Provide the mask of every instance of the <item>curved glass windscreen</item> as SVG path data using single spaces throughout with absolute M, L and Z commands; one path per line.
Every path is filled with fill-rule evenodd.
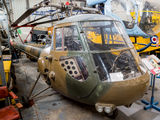
M 134 47 L 134 46 L 131 40 L 126 32 L 124 28 L 120 22 L 116 22 L 116 26 L 117 25 L 120 32 L 121 33 L 123 34 L 123 38 L 124 38 L 129 47 Z
M 123 22 L 127 30 L 128 29 L 132 29 L 134 27 L 135 21 L 135 7 L 132 1 L 133 0 L 112 0 L 111 3 L 111 9 L 114 15 L 115 13 Z
M 128 36 L 122 26 L 120 22 L 112 21 L 90 21 L 86 22 L 81 22 L 84 34 L 93 58 L 96 70 L 95 70 L 98 74 L 101 81 L 104 82 L 111 82 L 127 80 L 133 79 L 139 77 L 146 72 L 146 68 L 141 63 L 141 61 L 138 56 L 136 51 L 134 50 L 133 45 L 130 40 Z
M 138 5 L 138 25 L 141 29 L 142 30 L 149 35 L 154 35 L 158 33 L 159 31 L 160 33 L 160 3 L 159 1 L 143 0 L 136 0 L 136 2 Z
M 117 52 L 99 53 L 92 54 L 96 68 L 96 72 L 97 72 L 101 81 L 106 82 L 113 82 L 118 81 L 129 80 L 134 78 L 139 77 L 142 75 L 142 70 L 138 65 L 130 50 L 124 50 L 126 51 Z
M 133 43 L 129 42 L 128 41 L 129 37 L 128 39 L 127 36 L 123 36 L 123 27 L 118 24 L 120 22 L 108 21 L 94 21 L 92 22 L 83 22 L 81 23 L 83 28 L 84 33 L 88 44 L 91 51 L 103 51 L 107 50 L 120 49 L 127 48 L 133 45 L 131 44 Z M 124 38 L 125 37 L 127 38 Z
M 82 51 L 82 46 L 81 44 L 79 35 L 77 31 L 76 26 L 68 26 L 64 27 L 56 28 L 56 51 Z
M 147 69 L 145 65 L 143 63 L 137 52 L 135 48 L 130 50 L 132 51 L 130 52 L 132 52 L 134 56 L 136 56 L 135 60 L 136 60 L 143 73 L 146 73 Z

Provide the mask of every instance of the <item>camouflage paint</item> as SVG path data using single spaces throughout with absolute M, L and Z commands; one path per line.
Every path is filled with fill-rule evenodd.
M 34 56 L 39 57 L 38 66 L 39 70 L 42 69 L 42 73 L 45 77 L 45 75 L 49 76 L 49 74 L 52 70 L 55 74 L 55 79 L 50 79 L 51 83 L 51 87 L 57 91 L 61 94 L 77 101 L 88 104 L 95 105 L 96 103 L 113 104 L 117 106 L 122 105 L 127 105 L 141 98 L 147 90 L 150 76 L 149 76 L 148 72 L 147 72 L 141 76 L 133 79 L 123 81 L 115 82 L 101 82 L 99 78 L 98 73 L 94 72 L 95 68 L 94 62 L 92 56 L 92 52 L 90 52 L 89 48 L 86 42 L 84 35 L 80 26 L 78 22 L 60 22 L 60 24 L 58 24 L 53 28 L 68 26 L 73 25 L 77 25 L 77 28 L 81 39 L 83 50 L 84 51 L 55 51 L 55 41 L 56 43 L 55 30 L 53 33 L 54 35 L 52 45 L 53 43 L 53 50 L 52 47 L 42 48 L 38 46 L 34 47 L 29 45 L 25 45 L 17 43 L 14 43 L 13 47 L 14 46 L 33 55 Z M 83 82 L 78 81 L 73 78 L 63 70 L 59 63 L 59 58 L 62 56 L 74 56 L 72 57 L 78 56 L 83 58 L 87 66 L 87 67 L 89 74 L 88 78 Z M 104 53 L 107 51 L 96 51 L 93 53 Z M 112 50 L 108 52 L 118 52 L 122 50 L 120 50 Z M 46 60 L 47 56 L 51 56 L 51 60 L 47 59 Z M 48 69 L 48 72 L 45 72 L 44 69 Z M 132 48 L 126 48 L 129 49 L 134 49 Z
M 13 46 L 18 49 L 25 53 L 34 57 L 35 58 L 39 58 L 40 55 L 45 46 L 40 45 L 36 44 L 35 45 L 33 44 L 25 44 L 14 42 L 13 41 Z

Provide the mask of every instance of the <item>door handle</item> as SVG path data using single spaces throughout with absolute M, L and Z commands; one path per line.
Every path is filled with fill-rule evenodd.
M 54 58 L 55 61 L 58 61 L 58 59 Z

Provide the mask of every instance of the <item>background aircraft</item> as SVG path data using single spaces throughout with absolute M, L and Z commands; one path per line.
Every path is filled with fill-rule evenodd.
M 159 38 L 158 40 L 160 29 L 160 3 L 158 0 L 154 1 L 150 0 L 97 0 L 86 0 L 88 5 L 94 6 L 92 5 L 98 5 L 100 10 L 102 11 L 104 15 L 109 15 L 114 17 L 120 21 L 122 21 L 121 22 L 127 33 L 130 37 L 132 42 L 133 42 L 138 52 L 144 52 L 151 51 L 157 49 L 158 49 L 159 43 L 158 44 Z M 153 37 L 156 37 L 156 42 L 153 42 Z M 142 38 L 137 38 L 137 37 L 141 37 Z M 158 45 L 153 45 L 153 44 L 157 44 Z
M 101 9 L 104 15 L 109 15 L 114 17 L 120 21 L 124 27 L 128 35 L 131 36 L 136 37 L 134 36 L 140 37 L 138 36 L 146 37 L 150 37 L 160 32 L 160 21 L 159 23 L 160 17 L 160 2 L 156 1 L 146 0 L 97 0 L 87 0 L 87 4 L 90 5 L 92 5 L 101 4 Z M 104 7 L 102 4 L 103 2 L 104 3 Z M 103 7 L 105 8 L 103 10 L 102 6 Z

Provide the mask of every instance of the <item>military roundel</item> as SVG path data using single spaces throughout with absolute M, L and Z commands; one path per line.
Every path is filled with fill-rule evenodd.
M 153 44 L 158 44 L 156 43 L 160 41 L 159 40 L 158 36 L 155 35 L 151 37 L 150 40 Z

